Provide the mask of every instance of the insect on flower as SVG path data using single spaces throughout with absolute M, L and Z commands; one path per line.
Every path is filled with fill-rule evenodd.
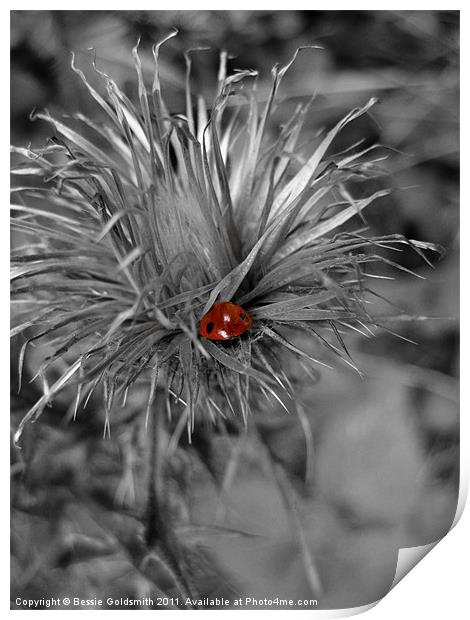
M 201 335 L 212 340 L 227 340 L 239 336 L 251 328 L 253 321 L 249 313 L 240 306 L 236 304 L 226 301 L 215 303 L 210 310 L 202 317 L 200 325 L 200 331 Z
M 151 91 L 145 81 L 137 45 L 133 51 L 139 89 L 139 100 L 131 101 L 113 80 L 94 65 L 102 86 L 97 91 L 73 61 L 72 66 L 104 116 L 100 124 L 81 115 L 61 121 L 41 112 L 34 116 L 51 124 L 55 135 L 48 145 L 38 150 L 12 147 L 18 161 L 13 174 L 35 176 L 37 188 L 28 183 L 14 188 L 14 233 L 12 295 L 18 309 L 12 334 L 25 338 L 19 357 L 19 377 L 30 344 L 47 341 L 42 363 L 31 371 L 44 378 L 45 392 L 24 417 L 14 438 L 17 442 L 27 421 L 36 420 L 56 394 L 69 386 L 76 389 L 74 416 L 85 406 L 95 389 L 103 392 L 108 430 L 114 409 L 124 402 L 128 390 L 141 378 L 148 382 L 147 417 L 160 387 L 164 393 L 168 412 L 182 407 L 189 435 L 197 422 L 208 416 L 214 421 L 229 409 L 245 421 L 259 394 L 278 399 L 278 389 L 295 403 L 295 390 L 286 369 L 285 356 L 294 356 L 301 367 L 316 377 L 316 367 L 323 364 L 321 350 L 356 369 L 344 342 L 348 331 L 363 333 L 366 326 L 382 326 L 373 316 L 366 279 L 372 263 L 400 266 L 379 254 L 379 250 L 406 244 L 421 255 L 433 244 L 405 240 L 401 235 L 369 236 L 363 228 L 340 228 L 390 191 L 384 187 L 371 194 L 366 184 L 356 197 L 356 185 L 383 173 L 377 165 L 384 157 L 371 155 L 378 145 L 357 150 L 356 145 L 335 154 L 334 139 L 350 123 L 369 112 L 375 98 L 352 110 L 315 140 L 304 142 L 305 122 L 314 99 L 302 103 L 280 128 L 271 119 L 281 81 L 300 49 L 284 67 L 275 66 L 266 102 L 258 101 L 255 71 L 245 70 L 226 75 L 226 53 L 221 53 L 219 79 L 213 101 L 193 97 L 190 82 L 191 56 L 187 53 L 186 113 L 173 115 L 166 105 L 159 76 L 159 49 L 175 32 L 153 46 L 155 66 Z M 258 329 L 250 331 L 255 317 Z

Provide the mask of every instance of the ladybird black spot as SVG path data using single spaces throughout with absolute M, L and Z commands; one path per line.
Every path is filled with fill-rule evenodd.
M 212 332 L 214 327 L 214 323 L 213 322 L 209 322 L 206 327 L 206 331 L 209 335 Z
M 239 315 L 242 320 L 245 321 L 247 320 L 247 315 L 244 313 L 240 313 Z

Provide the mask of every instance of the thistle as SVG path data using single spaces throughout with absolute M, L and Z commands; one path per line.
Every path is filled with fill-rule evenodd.
M 379 250 L 407 244 L 421 254 L 432 245 L 395 236 L 370 237 L 364 229 L 341 231 L 345 222 L 357 220 L 365 208 L 390 192 L 386 189 L 355 199 L 347 183 L 382 174 L 373 147 L 363 148 L 359 144 L 332 156 L 335 137 L 348 124 L 369 111 L 375 99 L 352 111 L 320 138 L 309 139 L 303 128 L 313 100 L 297 108 L 289 121 L 272 136 L 271 120 L 281 79 L 294 60 L 273 70 L 271 90 L 265 104 L 258 103 L 255 72 L 246 70 L 226 75 L 226 55 L 222 53 L 216 93 L 211 107 L 199 96 L 195 104 L 190 89 L 191 57 L 187 54 L 186 113 L 172 114 L 162 97 L 158 65 L 161 42 L 154 46 L 155 72 L 151 90 L 145 85 L 137 46 L 133 49 L 140 99 L 133 104 L 110 77 L 96 67 L 107 94 L 95 90 L 72 60 L 72 66 L 105 116 L 100 123 L 80 115 L 63 122 L 43 113 L 35 116 L 50 122 L 56 133 L 44 149 L 13 148 L 22 159 L 13 172 L 18 175 L 35 175 L 44 180 L 43 187 L 15 187 L 14 228 L 29 241 L 13 251 L 13 297 L 20 307 L 13 333 L 27 333 L 20 357 L 20 374 L 28 344 L 46 342 L 50 351 L 38 369 L 45 393 L 23 418 L 15 437 L 18 442 L 25 424 L 38 418 L 54 396 L 68 385 L 76 388 L 74 416 L 96 388 L 103 388 L 106 414 L 106 431 L 110 431 L 113 409 L 121 405 L 132 385 L 141 378 L 148 382 L 147 418 L 159 391 L 170 415 L 177 415 L 190 436 L 198 420 L 233 418 L 246 423 L 254 397 L 260 394 L 295 403 L 293 382 L 284 366 L 285 353 L 294 355 L 309 373 L 323 363 L 322 348 L 355 368 L 343 338 L 348 329 L 367 333 L 381 322 L 367 311 L 369 291 L 363 274 L 371 262 L 390 262 Z M 236 337 L 221 342 L 200 335 L 200 320 L 220 300 L 240 305 L 252 320 L 252 325 Z M 60 363 L 63 369 L 49 386 L 48 373 Z M 299 334 L 306 346 L 297 344 Z

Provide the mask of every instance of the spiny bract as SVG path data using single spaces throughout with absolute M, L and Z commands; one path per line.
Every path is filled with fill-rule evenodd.
M 322 363 L 289 341 L 287 327 L 302 331 L 352 364 L 340 335 L 346 326 L 355 329 L 378 323 L 365 311 L 362 265 L 382 259 L 374 251 L 383 244 L 411 243 L 398 236 L 367 238 L 361 233 L 339 233 L 338 228 L 388 191 L 384 189 L 362 199 L 353 198 L 345 185 L 350 177 L 363 178 L 378 173 L 374 161 L 367 158 L 374 147 L 360 150 L 356 145 L 336 156 L 326 155 L 336 135 L 349 123 L 369 111 L 375 100 L 349 113 L 322 138 L 312 138 L 309 156 L 302 158 L 299 142 L 305 142 L 304 121 L 312 102 L 299 106 L 288 122 L 271 139 L 267 132 L 280 81 L 291 64 L 274 68 L 271 90 L 264 105 L 257 101 L 255 72 L 245 70 L 226 76 L 226 55 L 222 53 L 217 92 L 210 110 L 200 96 L 194 110 L 190 86 L 190 57 L 187 53 L 186 115 L 170 115 L 161 93 L 158 64 L 161 43 L 154 46 L 155 74 L 150 93 L 145 86 L 137 46 L 133 51 L 139 86 L 139 105 L 132 103 L 109 76 L 97 70 L 106 88 L 106 96 L 98 93 L 72 61 L 72 66 L 106 116 L 100 123 L 79 115 L 65 123 L 40 113 L 37 117 L 51 122 L 57 134 L 43 150 L 13 148 L 24 159 L 13 171 L 21 175 L 39 175 L 46 183 L 40 187 L 15 187 L 14 228 L 28 243 L 13 250 L 13 297 L 24 310 L 16 315 L 15 334 L 28 330 L 20 357 L 20 368 L 28 343 L 44 339 L 52 350 L 37 372 L 44 378 L 50 367 L 61 360 L 62 369 L 52 386 L 45 381 L 45 393 L 25 416 L 16 435 L 17 440 L 26 421 L 37 418 L 51 398 L 67 385 L 76 384 L 75 413 L 98 385 L 103 387 L 107 418 L 139 376 L 149 376 L 148 416 L 158 385 L 180 402 L 190 433 L 196 416 L 239 414 L 246 420 L 252 389 L 279 397 L 277 390 L 289 391 L 292 386 L 282 365 L 284 349 L 297 356 L 305 365 Z M 253 328 L 229 343 L 218 344 L 198 336 L 199 321 L 217 300 L 230 300 L 243 306 L 253 318 Z M 429 244 L 411 242 L 418 253 Z

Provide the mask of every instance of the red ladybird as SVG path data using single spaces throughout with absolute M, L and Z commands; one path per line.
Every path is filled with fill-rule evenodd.
M 253 323 L 252 318 L 248 312 L 238 305 L 227 301 L 222 301 L 214 304 L 210 310 L 202 317 L 200 324 L 200 332 L 202 336 L 212 340 L 227 340 L 239 336 L 251 327 Z

